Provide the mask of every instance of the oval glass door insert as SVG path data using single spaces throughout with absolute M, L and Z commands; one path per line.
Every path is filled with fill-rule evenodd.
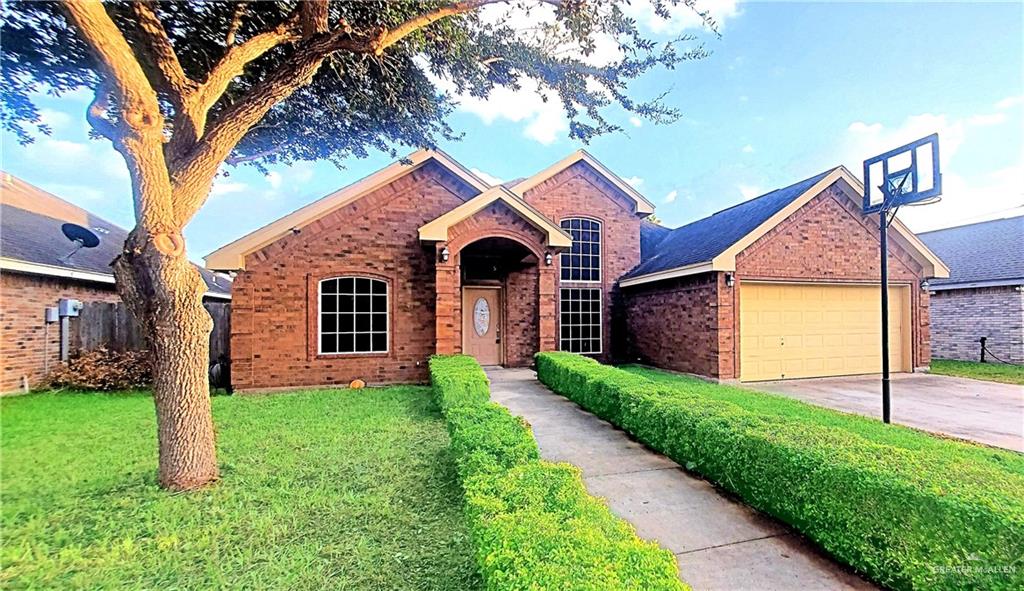
M 490 321 L 490 312 L 487 300 L 483 298 L 478 298 L 475 303 L 473 311 L 474 317 L 474 328 L 477 335 L 481 337 L 488 333 Z

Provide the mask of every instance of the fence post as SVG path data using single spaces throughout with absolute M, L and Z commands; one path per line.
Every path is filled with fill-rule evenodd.
M 986 361 L 986 345 L 987 337 L 983 336 L 979 338 L 980 348 L 980 362 L 985 363 Z

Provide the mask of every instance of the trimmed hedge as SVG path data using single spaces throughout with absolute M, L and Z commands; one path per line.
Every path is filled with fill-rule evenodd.
M 538 375 L 550 388 L 633 434 L 637 439 L 744 499 L 747 503 L 795 527 L 838 558 L 886 586 L 901 589 L 1007 589 L 1024 587 L 1024 564 L 1019 560 L 1024 546 L 1024 475 L 1012 453 L 941 439 L 902 427 L 898 438 L 887 434 L 873 440 L 868 429 L 851 430 L 811 418 L 818 413 L 845 414 L 819 409 L 801 415 L 749 411 L 738 396 L 760 397 L 760 393 L 737 390 L 729 393 L 741 404 L 701 394 L 702 386 L 653 380 L 572 354 L 544 353 L 537 355 Z M 912 442 L 915 437 L 939 441 Z
M 434 394 L 448 426 L 452 450 L 466 498 L 466 508 L 478 563 L 487 589 L 499 590 L 542 589 L 642 589 L 679 591 L 689 588 L 679 580 L 675 558 L 671 553 L 637 537 L 631 525 L 615 517 L 601 501 L 587 494 L 578 469 L 567 464 L 556 464 L 540 461 L 537 446 L 528 424 L 503 407 L 489 402 L 489 385 L 485 374 L 472 357 L 458 355 L 433 357 L 429 363 Z

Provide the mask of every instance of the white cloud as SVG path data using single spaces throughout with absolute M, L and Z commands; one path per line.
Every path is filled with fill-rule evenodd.
M 995 105 L 996 109 L 1004 110 L 1024 104 L 1024 95 L 1019 95 L 1008 97 L 997 102 Z
M 635 127 L 639 128 L 643 125 L 643 121 L 638 117 L 632 115 L 629 119 L 629 123 Z
M 940 137 L 940 164 L 946 166 L 950 160 L 957 152 L 965 139 L 966 125 L 963 120 L 952 121 L 947 116 L 927 113 L 909 117 L 898 127 L 888 128 L 880 123 L 853 122 L 848 128 L 848 133 L 841 150 L 841 162 L 853 171 L 862 171 L 862 164 L 865 159 L 934 133 L 938 132 Z
M 740 150 L 744 153 L 752 153 L 754 152 L 754 148 L 750 143 L 746 145 Z
M 670 15 L 669 19 L 664 19 L 656 14 L 650 2 L 645 0 L 637 0 L 637 2 L 622 6 L 623 12 L 632 17 L 655 34 L 676 35 L 688 30 L 702 29 L 704 25 L 702 20 L 695 11 L 682 2 L 672 6 L 667 6 Z M 727 20 L 737 17 L 741 14 L 738 5 L 738 0 L 698 0 L 696 4 L 697 11 L 706 12 L 716 21 L 719 31 L 723 30 Z
M 639 189 L 644 183 L 644 179 L 637 176 L 627 178 L 623 179 L 625 182 L 635 188 Z
M 763 192 L 761 188 L 756 186 L 740 184 L 737 188 L 741 194 L 744 200 L 748 200 L 758 196 L 762 194 Z
M 1001 112 L 986 114 L 978 114 L 970 117 L 967 121 L 968 125 L 975 126 L 984 126 L 997 125 L 1003 123 L 1007 120 L 1006 114 Z
M 239 182 L 228 180 L 222 176 L 216 178 L 209 193 L 209 198 L 215 198 L 227 195 L 250 191 L 249 185 L 243 182 Z
M 672 203 L 677 199 L 678 194 L 677 190 L 672 190 L 667 194 L 663 200 L 663 202 L 667 204 Z
M 71 125 L 73 120 L 71 116 L 64 112 L 52 109 L 44 108 L 39 110 L 40 122 L 49 126 L 55 133 L 60 134 L 66 131 Z
M 266 174 L 265 178 L 270 186 L 274 189 L 280 189 L 283 179 L 282 175 L 275 171 L 271 171 Z
M 80 178 L 83 171 L 88 171 L 92 178 L 126 183 L 129 179 L 127 167 L 123 159 L 107 141 L 97 141 L 77 142 L 49 137 L 44 137 L 23 148 L 25 160 L 45 163 L 48 175 L 57 178 Z
M 470 168 L 471 172 L 478 177 L 490 185 L 494 186 L 502 184 L 503 180 L 501 178 L 497 177 L 479 169 L 475 168 Z

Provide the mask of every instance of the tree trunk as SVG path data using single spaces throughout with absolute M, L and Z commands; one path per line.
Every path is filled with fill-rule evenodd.
M 122 254 L 115 263 L 115 274 L 120 295 L 145 328 L 153 361 L 154 378 L 153 391 L 158 428 L 159 452 L 159 482 L 163 487 L 175 490 L 191 490 L 219 479 L 208 380 L 209 336 L 212 330 L 212 319 L 201 303 L 206 286 L 198 272 L 186 257 L 180 233 L 170 235 L 181 248 L 168 248 L 168 234 L 149 234 L 141 223 L 129 236 Z

